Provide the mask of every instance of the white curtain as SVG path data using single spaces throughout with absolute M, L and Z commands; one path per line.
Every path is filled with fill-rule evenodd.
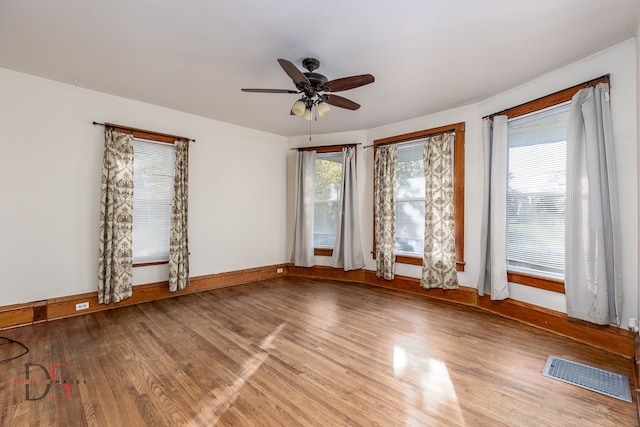
M 506 214 L 507 162 L 508 147 L 507 136 L 507 116 L 495 116 L 493 122 L 489 119 L 483 119 L 483 129 L 484 179 L 484 199 L 482 213 L 480 260 L 481 269 L 477 286 L 479 295 L 490 294 L 492 300 L 501 300 L 509 297 L 509 293 L 506 266 Z
M 332 257 L 332 262 L 333 266 L 338 268 L 342 267 L 345 271 L 363 268 L 365 265 L 360 232 L 360 224 L 358 204 L 356 161 L 356 149 L 352 147 L 342 149 L 343 159 L 342 177 L 336 234 L 336 239 Z
M 601 325 L 609 324 L 620 325 L 622 291 L 621 272 L 619 260 L 619 228 L 617 206 L 617 195 L 608 84 L 602 83 L 595 88 L 590 87 L 581 90 L 572 97 L 567 140 L 567 158 L 565 254 L 565 288 L 567 304 L 567 315 Z
M 376 261 L 376 276 L 391 281 L 395 275 L 395 207 L 396 203 L 395 192 L 397 157 L 397 144 L 391 144 L 387 146 L 381 146 L 377 148 L 374 164 L 374 182 L 375 237 L 376 245 L 375 249 Z
M 315 199 L 315 175 L 316 153 L 315 149 L 307 151 L 299 151 L 297 156 L 296 167 L 296 177 L 294 231 L 293 260 L 294 266 L 310 267 L 315 265 L 314 246 L 314 221 Z
M 425 177 L 425 217 L 424 250 L 421 283 L 422 288 L 433 288 L 454 289 L 458 288 L 458 282 L 456 264 L 456 247 L 454 223 L 454 179 L 452 145 L 452 136 L 449 132 L 427 138 L 423 147 L 423 158 Z

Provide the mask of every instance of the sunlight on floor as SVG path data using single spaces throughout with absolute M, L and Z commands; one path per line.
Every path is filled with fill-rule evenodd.
M 271 334 L 264 339 L 260 345 L 261 352 L 256 352 L 253 356 L 243 363 L 242 367 L 237 379 L 233 383 L 226 387 L 215 388 L 202 398 L 198 404 L 197 411 L 197 415 L 186 425 L 190 426 L 215 425 L 237 398 L 244 384 L 252 377 L 269 355 L 268 351 L 273 347 L 273 342 L 282 329 L 286 326 L 285 322 L 276 328 Z
M 445 363 L 437 359 L 421 354 L 415 355 L 400 346 L 395 345 L 393 351 L 393 365 L 394 375 L 404 387 L 404 394 L 407 405 L 407 414 L 406 424 L 411 425 L 415 420 L 410 413 L 419 410 L 437 416 L 441 416 L 454 425 L 464 425 L 464 418 L 459 406 L 456 393 Z

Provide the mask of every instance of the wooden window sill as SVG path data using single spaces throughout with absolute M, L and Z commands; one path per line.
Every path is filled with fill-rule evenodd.
M 563 294 L 565 293 L 564 281 L 559 279 L 553 279 L 535 275 L 508 270 L 507 273 L 507 277 L 509 282 L 520 284 Z

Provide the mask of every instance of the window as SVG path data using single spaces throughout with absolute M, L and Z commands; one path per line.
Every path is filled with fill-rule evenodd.
M 399 145 L 397 149 L 398 159 L 396 173 L 396 228 L 395 239 L 396 253 L 409 256 L 421 257 L 424 249 L 425 211 L 425 179 L 423 161 L 423 140 L 417 142 Z
M 572 96 L 582 88 L 602 82 L 609 82 L 609 75 L 598 78 L 492 115 L 506 115 L 508 119 L 508 158 L 506 236 L 508 281 L 557 292 L 564 293 L 564 236 L 565 228 L 564 207 L 565 200 L 566 144 L 569 106 Z
M 134 150 L 134 181 L 133 204 L 133 264 L 139 264 L 166 262 L 169 258 L 169 247 L 173 193 L 175 152 L 173 145 L 134 138 L 133 144 Z
M 559 279 L 564 279 L 564 257 L 566 158 L 566 144 L 569 109 L 569 104 L 566 103 L 508 121 L 508 161 L 506 235 L 507 269 Z
M 454 223 L 456 238 L 456 263 L 458 271 L 464 271 L 464 141 L 465 131 L 464 122 L 392 137 L 374 141 L 374 146 L 397 143 L 398 159 L 396 170 L 396 231 L 395 235 L 396 255 L 396 262 L 417 265 L 422 265 L 424 245 L 425 207 L 425 178 L 423 162 L 423 145 L 426 137 L 452 132 L 455 134 L 453 145 L 454 171 Z
M 134 159 L 133 172 L 134 176 L 132 249 L 133 266 L 137 267 L 149 265 L 168 263 L 172 209 L 174 194 L 174 169 L 176 158 L 176 148 L 175 144 L 177 140 L 188 142 L 189 138 L 107 123 L 104 125 L 121 133 L 131 134 L 133 138 Z M 188 144 L 185 153 L 188 159 Z
M 317 153 L 316 163 L 315 188 L 314 231 L 314 248 L 333 249 L 336 237 L 336 231 L 342 176 L 342 168 L 343 156 L 341 150 L 339 151 Z

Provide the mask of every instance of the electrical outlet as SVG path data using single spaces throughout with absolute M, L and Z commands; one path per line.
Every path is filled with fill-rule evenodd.
M 84 302 L 76 304 L 76 311 L 84 310 L 89 308 L 89 302 Z
M 283 268 L 277 268 L 276 272 L 279 273 L 277 274 L 283 273 Z

